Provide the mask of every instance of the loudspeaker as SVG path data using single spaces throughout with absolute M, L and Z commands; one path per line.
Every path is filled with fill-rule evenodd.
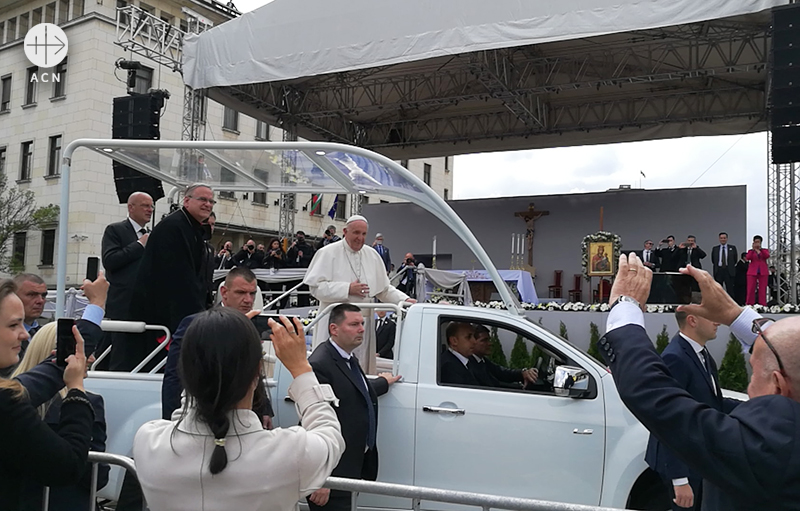
M 800 3 L 772 8 L 772 25 L 771 74 L 769 96 L 769 122 L 772 135 L 772 150 L 771 159 L 774 164 L 791 163 L 800 161 Z
M 113 99 L 112 138 L 119 139 L 148 139 L 155 140 L 160 138 L 160 111 L 164 103 L 163 96 L 152 94 L 135 94 Z M 115 185 L 120 204 L 126 203 L 130 195 L 135 192 L 140 191 L 147 193 L 156 201 L 165 196 L 161 181 L 114 160 L 113 169 Z M 152 155 L 154 164 L 158 166 L 158 155 L 157 151 Z

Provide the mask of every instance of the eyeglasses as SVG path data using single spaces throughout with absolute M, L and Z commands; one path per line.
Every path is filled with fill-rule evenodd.
M 775 321 L 770 318 L 758 318 L 753 321 L 752 326 L 752 332 L 761 336 L 765 343 L 772 352 L 776 358 L 778 363 L 781 374 L 786 375 L 783 363 L 778 353 L 772 344 L 765 335 L 763 327 L 765 324 Z M 749 352 L 752 354 L 753 346 L 751 345 Z
M 214 205 L 218 202 L 214 199 L 210 199 L 205 197 L 199 197 L 189 196 L 189 198 L 191 198 L 207 204 Z

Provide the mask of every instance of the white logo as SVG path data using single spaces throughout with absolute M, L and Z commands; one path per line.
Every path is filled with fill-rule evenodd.
M 68 43 L 66 35 L 62 29 L 55 24 L 47 23 L 41 23 L 31 28 L 26 35 L 24 42 L 24 51 L 30 62 L 39 67 L 46 68 L 54 67 L 63 61 L 67 54 L 68 48 Z

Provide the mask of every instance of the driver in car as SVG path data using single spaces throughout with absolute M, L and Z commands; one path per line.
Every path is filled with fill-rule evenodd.
M 471 362 L 469 366 L 481 386 L 499 388 L 519 389 L 534 385 L 538 378 L 538 370 L 534 368 L 514 369 L 500 366 L 488 359 L 492 350 L 489 330 L 483 325 L 476 325 L 474 333 L 475 342 Z

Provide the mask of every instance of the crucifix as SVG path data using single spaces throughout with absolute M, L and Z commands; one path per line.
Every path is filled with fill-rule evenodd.
M 534 222 L 543 216 L 547 216 L 551 213 L 546 210 L 536 210 L 534 204 L 535 203 L 530 203 L 527 210 L 514 213 L 514 216 L 522 218 L 525 222 L 527 228 L 526 232 L 527 248 L 527 264 L 529 267 L 533 267 L 532 260 L 533 239 L 535 231 Z

